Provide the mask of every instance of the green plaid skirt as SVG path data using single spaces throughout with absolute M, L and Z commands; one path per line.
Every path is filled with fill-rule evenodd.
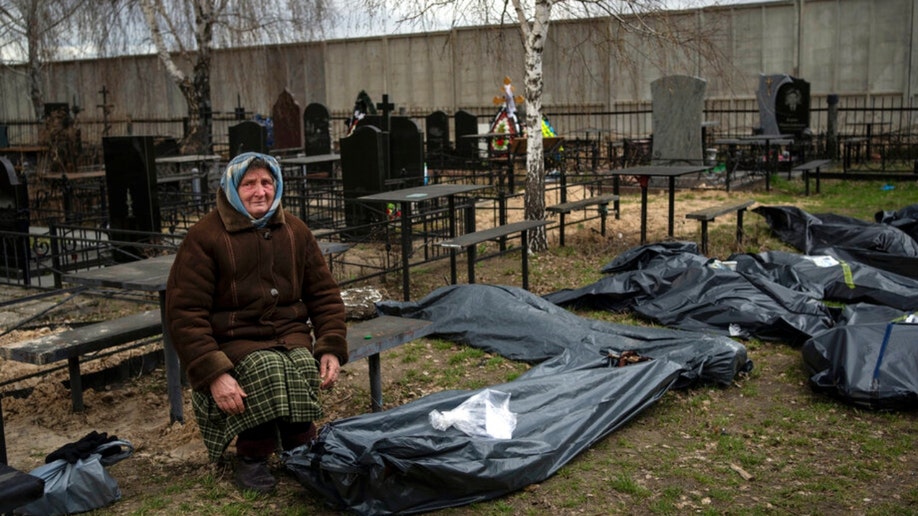
M 307 349 L 298 348 L 291 350 L 265 350 L 253 352 L 241 360 L 231 373 L 246 393 L 244 413 L 237 415 L 229 415 L 220 410 L 210 393 L 196 390 L 192 393 L 192 404 L 197 422 L 210 458 L 214 462 L 219 461 L 230 442 L 242 431 L 279 418 L 292 422 L 307 422 L 319 420 L 322 413 L 317 394 L 320 382 L 316 360 Z

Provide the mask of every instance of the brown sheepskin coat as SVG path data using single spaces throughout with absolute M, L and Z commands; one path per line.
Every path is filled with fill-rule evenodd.
M 209 213 L 190 229 L 178 252 L 167 283 L 166 300 L 168 329 L 192 387 L 203 391 L 221 374 L 229 371 L 245 355 L 259 349 L 308 347 L 317 359 L 326 352 L 334 354 L 342 365 L 347 362 L 346 313 L 339 289 L 329 270 L 315 238 L 304 222 L 280 208 L 264 228 L 258 228 L 232 207 L 221 189 L 218 193 L 217 209 Z

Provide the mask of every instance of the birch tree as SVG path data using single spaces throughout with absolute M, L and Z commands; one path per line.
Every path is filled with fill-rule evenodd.
M 26 62 L 28 93 L 36 119 L 42 119 L 44 110 L 44 68 L 46 63 L 63 56 L 66 41 L 64 35 L 69 33 L 74 12 L 83 6 L 86 0 L 4 0 L 0 5 L 0 40 L 3 44 L 2 60 L 6 64 Z
M 473 23 L 490 23 L 513 24 L 518 26 L 524 52 L 527 141 L 525 203 L 525 216 L 527 220 L 540 220 L 545 218 L 544 143 L 541 130 L 543 86 L 543 56 L 552 18 L 556 14 L 561 17 L 607 17 L 610 23 L 647 41 L 683 51 L 687 59 L 695 59 L 702 54 L 715 69 L 719 69 L 722 58 L 716 54 L 716 47 L 710 43 L 711 30 L 698 26 L 687 28 L 671 22 L 664 0 L 405 0 L 390 2 L 386 0 L 364 0 L 371 13 L 383 13 L 387 3 L 396 3 L 402 14 L 399 23 L 423 25 L 433 17 L 442 17 L 446 13 L 452 16 L 452 26 Z M 529 241 L 529 251 L 544 251 L 548 248 L 545 227 L 535 229 Z M 607 41 L 616 51 L 617 56 L 625 67 L 633 58 L 622 39 Z
M 525 71 L 526 125 L 529 129 L 527 135 L 526 182 L 524 198 L 525 218 L 529 220 L 542 220 L 545 215 L 545 175 L 543 154 L 544 144 L 541 127 L 542 115 L 543 69 L 543 52 L 549 28 L 552 4 L 558 0 L 535 0 L 531 20 L 527 15 L 520 0 L 511 0 L 516 13 L 525 50 Z M 542 251 L 548 248 L 545 226 L 541 226 L 531 234 L 529 247 L 533 251 Z
M 215 49 L 241 45 L 273 44 L 314 39 L 321 36 L 324 26 L 334 15 L 327 0 L 271 0 L 114 0 L 108 5 L 100 5 L 97 15 L 101 18 L 114 12 L 121 18 L 121 23 L 100 32 L 97 41 L 102 53 L 107 49 L 136 46 L 138 42 L 138 17 L 150 44 L 173 82 L 179 89 L 187 105 L 188 129 L 182 140 L 182 152 L 188 154 L 209 152 L 211 145 L 211 61 Z

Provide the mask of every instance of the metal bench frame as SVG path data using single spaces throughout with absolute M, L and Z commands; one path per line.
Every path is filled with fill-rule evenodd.
M 468 264 L 468 283 L 475 284 L 475 265 L 477 254 L 476 246 L 484 242 L 501 238 L 517 233 L 521 233 L 521 244 L 523 288 L 528 290 L 528 234 L 530 230 L 549 224 L 547 220 L 525 220 L 520 222 L 511 223 L 484 230 L 468 233 L 440 243 L 441 246 L 454 249 L 466 248 Z M 457 276 L 453 260 L 451 262 L 451 272 L 452 284 L 456 284 Z
M 824 159 L 812 160 L 793 168 L 791 172 L 801 172 L 802 174 L 805 185 L 805 195 L 809 196 L 810 192 L 809 181 L 810 172 L 815 171 L 816 185 L 816 193 L 820 194 L 820 169 L 832 163 L 832 160 Z
M 0 348 L 0 355 L 5 359 L 39 365 L 44 365 L 67 359 L 73 410 L 77 412 L 84 410 L 82 381 L 80 369 L 80 357 L 93 352 L 162 334 L 162 324 L 159 310 L 151 310 L 111 320 L 100 322 L 54 334 L 15 343 Z
M 743 237 L 743 215 L 747 208 L 755 203 L 754 199 L 738 202 L 732 202 L 710 207 L 685 214 L 687 219 L 699 220 L 701 224 L 701 252 L 706 255 L 708 251 L 708 222 L 714 221 L 717 216 L 723 215 L 732 212 L 736 212 L 737 216 L 737 225 L 736 240 L 737 244 L 741 244 Z
M 608 214 L 608 207 L 609 203 L 619 201 L 619 195 L 601 195 L 582 199 L 582 200 L 566 202 L 551 206 L 545 208 L 547 212 L 556 213 L 560 215 L 559 222 L 559 243 L 562 248 L 565 244 L 565 216 L 574 210 L 585 208 L 591 206 L 599 206 L 601 221 L 601 235 L 606 236 L 606 218 Z

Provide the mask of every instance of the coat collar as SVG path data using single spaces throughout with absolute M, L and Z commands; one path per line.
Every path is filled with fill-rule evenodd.
M 235 209 L 230 203 L 222 189 L 217 191 L 217 211 L 227 231 L 232 232 L 237 232 L 256 227 L 252 223 L 250 219 Z M 266 225 L 271 226 L 285 224 L 284 211 L 281 204 Z

